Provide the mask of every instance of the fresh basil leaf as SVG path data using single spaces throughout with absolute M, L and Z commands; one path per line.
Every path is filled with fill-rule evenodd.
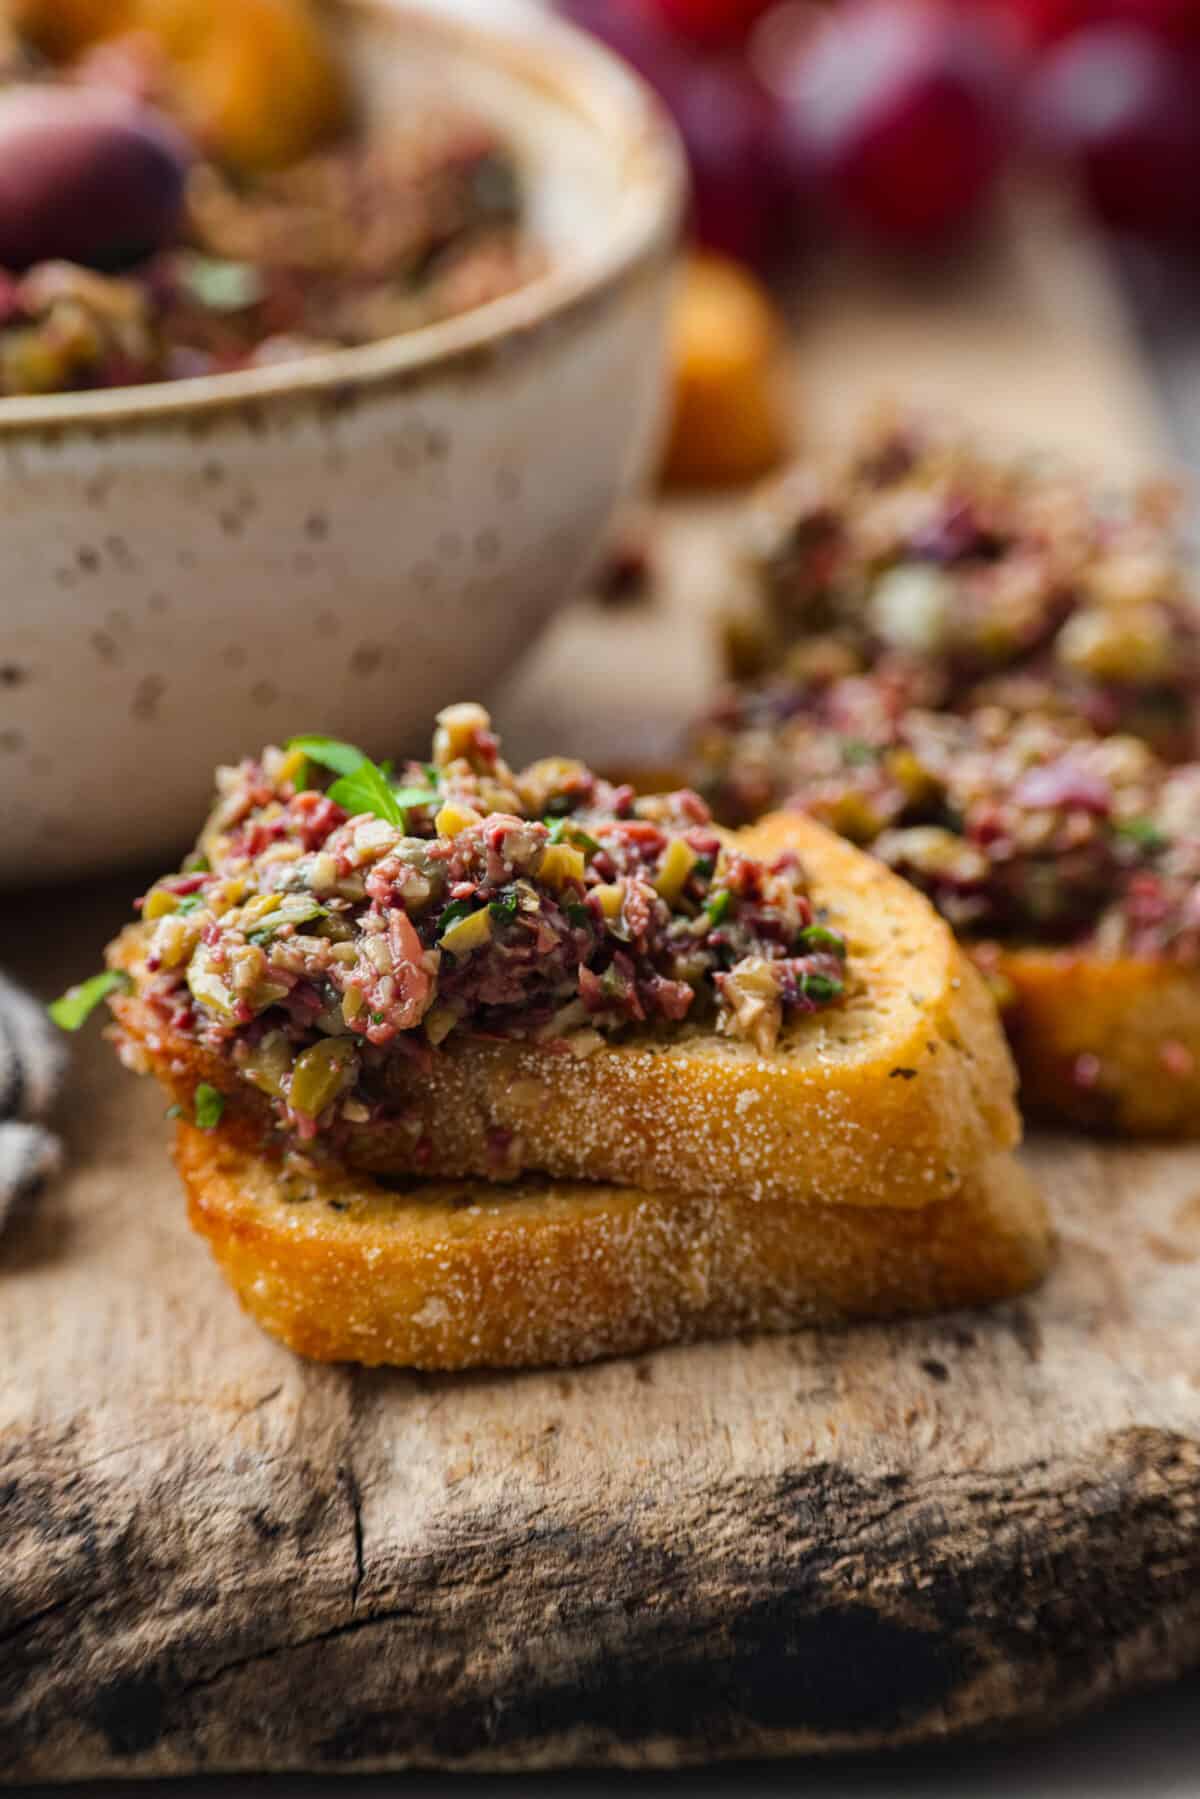
M 386 779 L 376 765 L 365 759 L 356 770 L 332 783 L 327 796 L 351 815 L 372 814 L 401 830 L 405 829 L 405 817 Z
M 565 908 L 565 912 L 568 919 L 573 925 L 580 928 L 593 926 L 594 922 L 593 916 L 590 910 L 586 905 L 577 901 L 568 903 Z
M 177 915 L 187 915 L 203 907 L 205 903 L 204 899 L 198 894 L 190 894 L 181 899 L 176 909 Z
M 411 786 L 392 789 L 396 802 L 403 808 L 423 806 L 439 802 L 441 798 L 440 790 L 430 787 L 424 788 Z
M 194 1120 L 197 1127 L 205 1131 L 212 1130 L 218 1123 L 226 1106 L 224 1096 L 208 1083 L 200 1082 L 194 1091 Z
M 290 738 L 286 747 L 290 750 L 300 750 L 311 760 L 323 767 L 343 776 L 351 776 L 369 761 L 364 752 L 349 744 L 321 735 L 302 735 Z
M 503 922 L 512 920 L 517 914 L 519 905 L 518 896 L 515 890 L 510 890 L 489 904 L 489 912 L 494 919 Z
M 59 1028 L 71 1032 L 79 1030 L 99 1004 L 111 993 L 117 990 L 127 990 L 133 985 L 130 976 L 123 970 L 106 970 L 70 988 L 48 1007 L 49 1016 Z

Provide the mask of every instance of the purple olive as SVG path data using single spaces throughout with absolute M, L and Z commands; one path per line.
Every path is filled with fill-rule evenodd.
M 169 244 L 177 235 L 181 221 L 189 156 L 187 142 L 165 117 L 140 102 L 95 88 L 13 86 L 0 95 L 0 267 L 18 271 L 44 260 L 63 259 L 99 267 L 117 266 Z

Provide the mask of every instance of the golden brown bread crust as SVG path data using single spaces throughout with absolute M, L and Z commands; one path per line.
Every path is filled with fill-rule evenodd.
M 815 904 L 848 939 L 850 972 L 846 1002 L 795 1021 L 766 1060 L 748 1044 L 685 1028 L 673 1039 L 638 1039 L 602 1048 L 583 1061 L 538 1045 L 453 1039 L 426 1062 L 396 1060 L 393 1091 L 405 1109 L 407 1125 L 350 1127 L 342 1153 L 348 1166 L 364 1172 L 497 1179 L 495 1142 L 512 1134 L 517 1171 L 536 1169 L 564 1180 L 597 1180 L 693 1194 L 734 1194 L 812 1204 L 919 1207 L 948 1198 L 970 1171 L 1019 1138 L 1013 1068 L 990 996 L 927 901 L 895 875 L 827 830 L 796 814 L 778 814 L 740 836 L 749 854 L 768 856 L 794 848 L 806 866 Z M 227 1095 L 223 1129 L 251 1148 L 265 1143 L 273 1128 L 269 1103 L 222 1061 L 158 1027 L 135 992 L 112 1000 L 122 1027 L 189 1113 L 196 1084 L 204 1080 Z M 137 974 L 144 932 L 134 925 L 110 949 L 110 961 Z M 416 1144 L 429 1147 L 426 1160 L 413 1157 Z
M 1112 959 L 1067 949 L 1025 947 L 997 952 L 988 947 L 985 962 L 1013 997 L 1005 1012 L 1020 1075 L 1023 1107 L 1045 1121 L 1132 1136 L 1200 1136 L 1200 974 L 1159 959 L 1125 957 Z
M 249 1314 L 292 1349 L 310 1357 L 439 1369 L 565 1365 L 721 1333 L 933 1311 L 1016 1296 L 1043 1275 L 1051 1252 L 1045 1212 L 1032 1184 L 1012 1155 L 995 1155 L 955 1198 L 920 1210 L 796 1206 L 779 1201 L 670 1197 L 614 1187 L 522 1182 L 506 1188 L 433 1182 L 399 1194 L 359 1175 L 284 1175 L 273 1160 L 247 1152 L 225 1134 L 180 1126 L 175 1156 L 188 1193 L 190 1216 Z

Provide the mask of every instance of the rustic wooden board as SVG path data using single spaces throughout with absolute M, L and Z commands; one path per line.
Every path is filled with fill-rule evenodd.
M 444 1378 L 304 1366 L 246 1322 L 184 1224 L 157 1091 L 118 1073 L 105 1046 L 81 1043 L 64 1114 L 72 1172 L 0 1244 L 0 1776 L 8 1780 L 246 1768 L 635 1764 L 912 1741 L 970 1729 L 1043 1723 L 1200 1661 L 1200 1150 L 1111 1149 L 1047 1139 L 1029 1151 L 1053 1201 L 1063 1245 L 1052 1279 L 1026 1302 L 930 1322 L 697 1346 L 560 1374 Z M 1031 257 L 1009 257 L 1001 300 L 978 273 L 926 299 L 939 323 L 936 356 L 909 300 L 843 278 L 836 309 L 813 307 L 797 385 L 821 425 L 888 376 L 935 380 L 992 422 L 1024 422 L 1115 464 L 1151 454 L 1155 429 L 1093 263 L 1061 233 Z M 668 521 L 669 591 L 642 614 L 574 613 L 502 706 L 519 733 L 625 755 L 642 715 L 664 730 L 708 678 L 697 625 L 709 604 L 725 511 L 690 507 Z M 5 900 L 0 925 L 14 968 L 48 993 L 90 969 L 133 884 Z

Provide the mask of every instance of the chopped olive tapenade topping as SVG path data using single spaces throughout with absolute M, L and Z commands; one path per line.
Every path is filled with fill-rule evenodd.
M 218 773 L 218 801 L 186 870 L 156 883 L 141 903 L 149 927 L 143 997 L 180 1031 L 226 1059 L 274 1100 L 302 1137 L 339 1117 L 363 1123 L 371 1116 L 369 1066 L 386 1054 L 427 1054 L 456 1034 L 530 1039 L 582 1056 L 633 1026 L 670 1029 L 686 1018 L 770 1049 L 785 1019 L 832 1004 L 843 992 L 846 950 L 840 935 L 815 918 L 799 863 L 790 853 L 764 864 L 744 855 L 713 827 L 707 807 L 690 791 L 640 798 L 569 759 L 546 759 L 517 774 L 507 766 L 482 708 L 460 704 L 440 714 L 431 762 L 393 772 L 345 744 L 310 736 Z
M 990 459 L 948 432 L 903 418 L 872 429 L 837 468 L 802 467 L 776 486 L 755 519 L 759 617 L 737 633 L 737 672 L 748 677 L 719 696 L 694 733 L 691 775 L 721 821 L 741 825 L 775 805 L 796 803 L 883 859 L 927 892 L 954 927 L 969 936 L 1089 943 L 1107 953 L 1165 954 L 1187 963 L 1200 959 L 1200 649 L 1200 617 L 1163 496 L 1149 489 L 1131 500 L 1108 498 L 1042 461 Z

